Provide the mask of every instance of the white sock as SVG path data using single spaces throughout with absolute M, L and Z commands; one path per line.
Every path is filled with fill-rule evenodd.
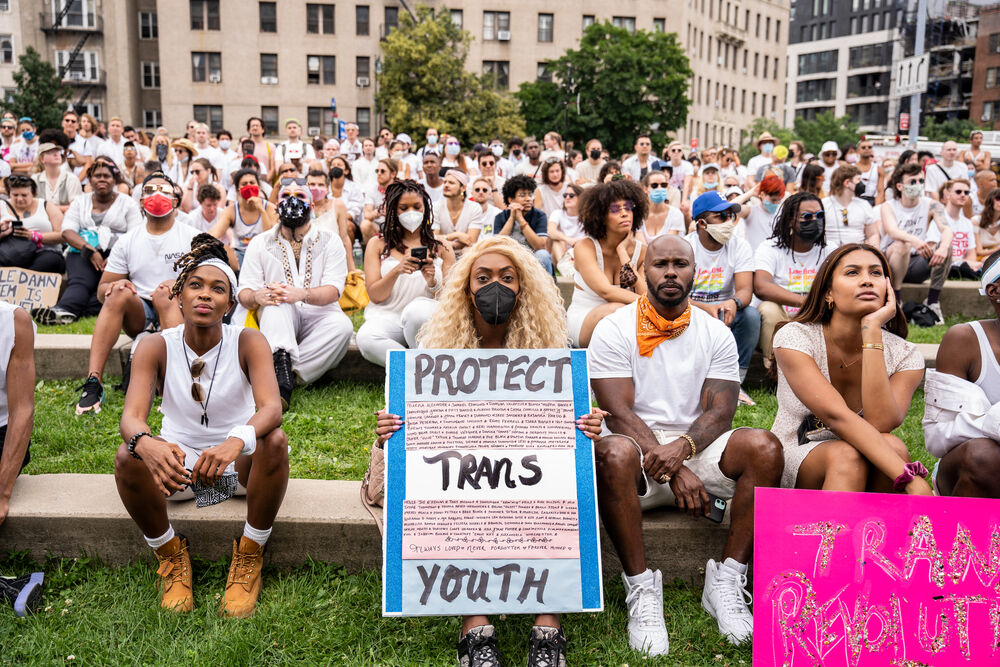
M 740 574 L 746 574 L 749 565 L 740 563 L 731 558 L 727 558 L 722 564 L 726 567 Z
M 247 520 L 244 527 L 243 536 L 254 541 L 256 543 L 261 546 L 265 545 L 273 529 L 260 530 L 252 527 Z
M 175 535 L 172 525 L 168 525 L 167 531 L 161 537 L 151 538 L 144 535 L 144 539 L 151 548 L 155 550 L 161 547 L 171 540 Z
M 748 368 L 739 368 L 739 373 L 740 381 L 741 385 L 744 382 L 749 370 Z
M 654 581 L 654 576 L 651 570 L 647 568 L 644 572 L 633 576 L 626 575 L 626 579 L 630 586 L 650 584 Z

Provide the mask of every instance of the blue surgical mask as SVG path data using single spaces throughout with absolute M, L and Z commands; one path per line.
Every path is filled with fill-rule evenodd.
M 779 204 L 766 200 L 762 201 L 762 205 L 764 209 L 767 213 L 772 214 L 776 213 L 779 207 Z
M 719 184 L 718 180 L 713 182 L 703 181 L 703 184 L 704 188 L 713 190 L 718 188 Z
M 969 170 L 968 168 L 968 178 L 970 179 L 974 179 L 976 171 L 974 168 L 970 168 Z
M 761 144 L 760 148 L 762 154 L 769 155 L 773 150 L 775 144 L 769 142 Z
M 427 144 L 431 146 L 433 146 L 437 144 L 438 140 L 438 136 L 436 135 L 430 135 L 428 136 L 427 137 Z
M 34 140 L 35 136 L 36 136 L 34 131 L 29 130 L 22 133 L 22 137 L 24 140 L 29 142 Z
M 652 189 L 649 195 L 650 201 L 655 204 L 664 203 L 667 199 L 667 188 L 660 188 Z
M 446 154 L 450 156 L 457 156 L 460 152 L 460 145 L 456 144 L 446 144 Z

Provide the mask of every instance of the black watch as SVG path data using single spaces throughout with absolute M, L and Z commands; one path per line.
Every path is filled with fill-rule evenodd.
M 734 296 L 730 297 L 731 300 L 735 301 L 735 302 L 737 306 L 737 311 L 743 310 L 744 306 L 744 305 L 738 297 L 734 295 Z
M 137 433 L 130 438 L 127 445 L 128 453 L 134 458 L 141 461 L 142 459 L 135 451 L 138 441 L 145 436 L 151 436 L 151 433 L 147 432 L 141 432 Z

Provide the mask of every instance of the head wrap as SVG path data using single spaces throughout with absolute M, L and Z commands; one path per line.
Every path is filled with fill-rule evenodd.
M 196 269 L 201 266 L 207 265 L 219 268 L 226 276 L 230 284 L 230 292 L 231 298 L 236 299 L 237 281 L 236 275 L 229 264 L 216 257 L 210 257 L 199 262 L 194 268 Z
M 986 287 L 990 284 L 996 282 L 1000 276 L 1000 261 L 992 263 L 988 268 L 983 271 L 981 278 L 981 286 L 978 292 L 982 295 L 986 296 Z
M 463 187 L 467 187 L 469 182 L 469 178 L 467 174 L 459 170 L 455 169 L 450 169 L 446 172 L 445 176 L 452 176 L 458 180 L 463 186 Z

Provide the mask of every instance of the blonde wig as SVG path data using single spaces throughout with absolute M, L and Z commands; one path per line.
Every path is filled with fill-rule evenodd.
M 498 253 L 510 259 L 517 273 L 519 285 L 518 297 L 509 321 L 505 347 L 512 349 L 531 349 L 562 348 L 568 346 L 568 337 L 565 312 L 561 295 L 552 278 L 533 255 L 517 242 L 507 236 L 492 236 L 484 238 L 467 250 L 450 271 L 434 314 L 423 326 L 418 337 L 423 347 L 435 349 L 476 349 L 480 347 L 480 340 L 475 329 L 473 314 L 474 305 L 469 284 L 473 265 L 480 256 L 489 253 Z

